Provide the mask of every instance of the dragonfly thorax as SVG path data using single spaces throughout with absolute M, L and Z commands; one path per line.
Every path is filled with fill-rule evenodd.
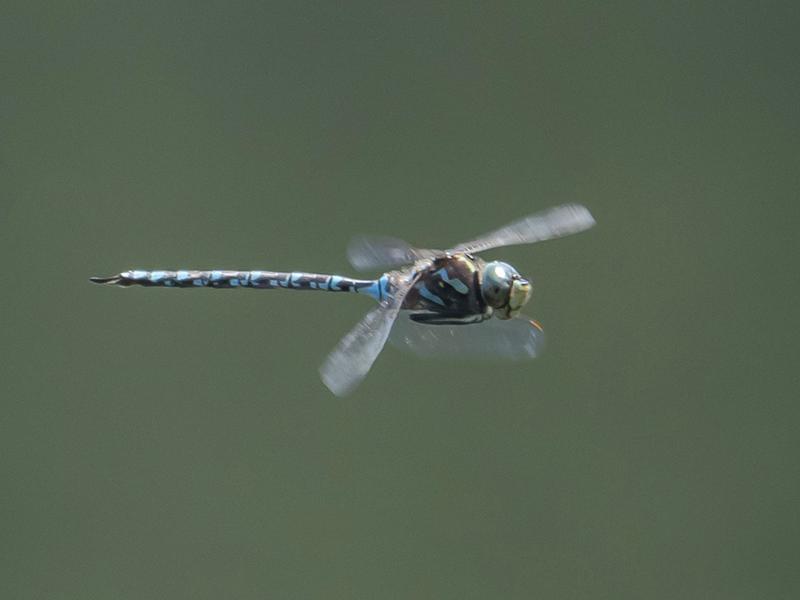
M 481 284 L 481 293 L 486 304 L 494 309 L 494 316 L 501 319 L 509 319 L 517 315 L 523 306 L 529 301 L 532 291 L 531 283 L 523 278 L 514 267 L 504 262 L 494 261 L 485 264 L 482 271 Z
M 432 325 L 473 323 L 483 321 L 491 316 L 493 310 L 484 302 L 480 289 L 480 271 L 484 263 L 478 258 L 464 254 L 448 254 L 429 260 L 417 262 L 411 277 L 415 281 L 405 297 L 403 308 L 412 312 L 410 319 Z

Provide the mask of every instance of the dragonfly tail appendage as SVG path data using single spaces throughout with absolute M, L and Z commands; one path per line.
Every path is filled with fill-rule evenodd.
M 97 276 L 90 277 L 90 282 L 103 285 L 120 285 L 123 279 L 118 275 L 105 277 Z
M 362 280 L 334 275 L 296 272 L 242 271 L 215 270 L 211 271 L 184 270 L 174 271 L 157 271 L 133 270 L 106 277 L 90 277 L 91 282 L 104 285 L 114 285 L 124 287 L 134 286 L 191 288 L 200 287 L 222 288 L 287 289 L 314 290 L 337 292 L 349 292 L 366 294 L 380 301 L 386 291 L 386 283 L 383 278 L 376 280 Z

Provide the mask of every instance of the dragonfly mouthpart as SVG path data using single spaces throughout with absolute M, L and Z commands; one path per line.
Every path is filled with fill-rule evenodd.
M 507 318 L 512 318 L 517 315 L 525 304 L 530 300 L 532 293 L 532 286 L 528 280 L 519 277 L 513 280 L 510 292 L 507 313 Z

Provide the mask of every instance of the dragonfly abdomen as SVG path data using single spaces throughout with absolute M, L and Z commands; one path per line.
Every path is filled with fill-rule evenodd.
M 210 271 L 188 270 L 169 271 L 161 270 L 132 270 L 108 277 L 91 277 L 93 283 L 126 287 L 132 286 L 194 288 L 194 287 L 275 289 L 279 288 L 290 289 L 362 293 L 381 300 L 386 290 L 386 283 L 382 280 L 360 280 L 336 275 L 295 272 L 247 271 L 215 270 Z

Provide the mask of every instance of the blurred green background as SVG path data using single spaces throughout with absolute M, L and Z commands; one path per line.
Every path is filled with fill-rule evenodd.
M 0 596 L 12 598 L 796 598 L 800 593 L 798 317 L 799 13 L 797 2 L 244 3 L 4 2 L 0 24 L 0 251 L 3 257 L 0 464 L 2 470 Z M 316 370 L 331 347 L 372 305 L 355 296 L 276 292 L 98 288 L 86 278 L 132 268 L 248 268 L 350 273 L 343 250 L 354 232 L 399 235 L 421 245 L 446 246 L 550 205 L 584 202 L 599 221 L 595 230 L 564 240 L 488 253 L 514 264 L 538 286 L 529 312 L 545 325 L 550 343 L 544 357 L 527 364 L 425 363 L 388 347 L 355 395 L 337 400 L 320 383 Z

